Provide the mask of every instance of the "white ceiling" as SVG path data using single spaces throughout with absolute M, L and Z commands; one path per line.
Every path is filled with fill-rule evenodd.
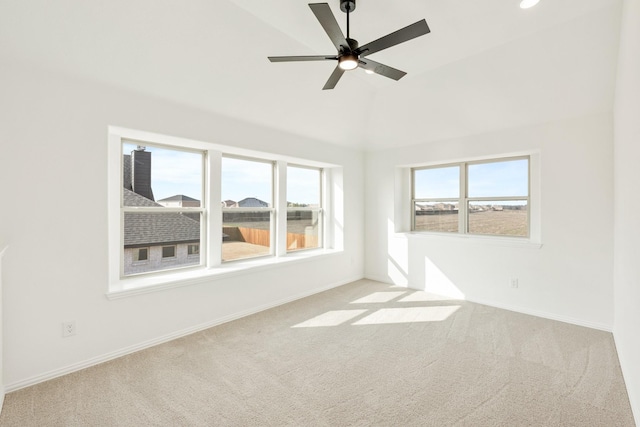
M 409 73 L 398 82 L 358 70 L 346 73 L 333 91 L 320 90 L 336 64 L 332 62 L 270 63 L 266 56 L 334 54 L 333 45 L 303 0 L 121 0 L 99 1 L 73 0 L 0 0 L 0 55 L 25 60 L 53 69 L 199 108 L 338 144 L 369 150 L 427 142 L 612 110 L 621 8 L 620 0 L 543 0 L 533 9 L 521 10 L 517 0 L 405 0 L 401 1 L 359 0 L 351 19 L 351 37 L 364 44 L 425 17 L 432 33 L 370 56 L 375 60 Z M 328 0 L 344 31 L 346 15 L 339 10 L 339 0 Z

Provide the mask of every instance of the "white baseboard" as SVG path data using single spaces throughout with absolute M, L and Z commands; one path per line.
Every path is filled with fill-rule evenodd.
M 361 275 L 359 276 L 330 284 L 273 302 L 256 307 L 226 316 L 207 322 L 134 345 L 101 355 L 57 369 L 19 381 L 5 385 L 5 392 L 8 393 L 46 381 L 127 355 L 179 338 L 228 322 L 313 295 L 362 279 Z
M 520 313 L 562 322 L 604 331 L 608 332 L 612 332 L 612 325 L 580 319 L 543 311 L 530 309 L 512 305 L 496 303 L 494 301 L 464 297 L 463 300 L 475 303 Z M 390 281 L 388 277 L 377 277 L 374 275 L 366 274 L 365 279 L 373 280 L 393 285 Z M 415 289 L 410 286 L 407 286 L 408 288 Z
M 498 304 L 494 302 L 485 300 L 470 298 L 465 298 L 465 300 L 471 302 L 520 313 L 562 322 L 604 331 L 608 332 L 612 332 L 612 325 L 580 319 L 548 312 L 504 304 Z

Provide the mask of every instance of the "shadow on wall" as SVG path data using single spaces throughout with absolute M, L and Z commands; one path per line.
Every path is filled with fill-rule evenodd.
M 416 244 L 405 235 L 395 233 L 394 222 L 388 219 L 388 242 L 387 277 L 389 281 L 395 285 L 408 287 L 456 299 L 464 299 L 465 295 L 452 280 L 432 259 L 427 256 L 420 255 L 421 251 L 411 249 Z

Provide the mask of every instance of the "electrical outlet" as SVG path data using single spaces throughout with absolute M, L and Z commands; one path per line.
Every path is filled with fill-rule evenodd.
M 63 337 L 67 337 L 72 336 L 76 334 L 76 323 L 77 322 L 73 321 L 62 322 L 62 335 Z
M 513 288 L 518 288 L 518 278 L 510 278 L 510 287 Z

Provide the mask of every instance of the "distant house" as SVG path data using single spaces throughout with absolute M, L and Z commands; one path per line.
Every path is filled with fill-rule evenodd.
M 234 208 L 238 207 L 238 203 L 232 200 L 226 200 L 222 202 L 222 207 L 225 208 Z
M 166 198 L 156 201 L 161 205 L 167 207 L 200 207 L 200 201 L 196 199 L 183 195 L 177 195 Z
M 246 208 L 244 207 L 253 208 L 268 208 L 269 204 L 268 203 L 261 200 L 253 197 L 249 197 L 242 200 L 237 203 L 237 207 Z

